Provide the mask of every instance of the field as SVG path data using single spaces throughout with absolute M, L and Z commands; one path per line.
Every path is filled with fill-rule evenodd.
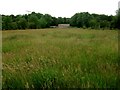
M 29 30 L 21 30 L 3 31 L 2 34 L 2 60 L 3 70 L 2 75 L 3 73 L 2 82 L 3 88 L 50 88 L 54 87 L 59 88 L 63 87 L 72 88 L 95 88 L 93 87 L 100 88 L 114 88 L 118 86 L 117 84 L 118 62 L 118 31 L 114 30 L 96 30 L 78 29 L 71 28 L 69 29 L 51 29 Z

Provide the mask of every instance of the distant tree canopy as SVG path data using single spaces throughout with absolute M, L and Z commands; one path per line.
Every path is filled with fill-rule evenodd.
M 95 14 L 91 14 L 87 12 L 77 13 L 70 18 L 62 17 L 57 17 L 59 18 L 53 17 L 52 16 L 48 14 L 42 15 L 44 14 L 32 12 L 31 14 L 19 15 L 13 16 L 15 15 L 2 15 L 2 29 L 4 30 L 8 30 L 25 29 L 32 29 L 49 28 L 51 26 L 57 26 L 59 24 L 69 24 L 73 27 L 84 28 L 101 29 L 120 29 L 120 8 L 118 11 L 117 9 L 117 14 L 114 16 L 103 15 Z
M 71 18 L 70 22 L 71 26 L 73 26 L 85 28 L 99 29 L 100 28 L 105 29 L 106 28 L 110 29 L 114 27 L 115 26 L 111 26 L 112 24 L 111 25 L 112 21 L 114 24 L 113 20 L 114 22 L 114 16 L 101 15 L 95 14 L 89 14 L 88 12 L 84 12 L 82 13 L 77 13 L 73 16 Z
M 116 19 L 116 24 L 115 22 L 116 28 L 120 29 L 120 8 L 117 12 Z

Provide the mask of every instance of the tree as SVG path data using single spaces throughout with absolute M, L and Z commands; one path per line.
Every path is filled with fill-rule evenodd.
M 57 18 L 56 17 L 52 17 L 51 26 L 57 26 L 58 24 Z
M 44 15 L 40 13 L 36 13 L 36 15 L 38 18 L 39 19 Z
M 38 17 L 36 15 L 32 14 L 31 14 L 28 19 L 28 28 L 32 29 L 36 29 L 37 27 L 38 21 Z
M 104 20 L 100 22 L 100 28 L 105 29 L 106 28 L 110 28 L 110 23 L 108 21 Z
M 90 27 L 93 29 L 97 29 L 98 28 L 98 24 L 96 19 L 91 19 L 89 22 Z
M 60 24 L 64 23 L 64 21 L 62 17 L 58 17 L 57 21 L 58 19 L 58 24 Z
M 0 13 L 0 30 L 2 30 L 2 15 Z
M 116 19 L 116 28 L 120 29 L 120 8 L 117 12 Z
M 41 28 L 46 28 L 47 26 L 47 22 L 45 18 L 43 17 L 41 17 L 38 22 L 38 26 L 36 27 Z
M 91 15 L 87 12 L 82 12 L 84 13 L 77 13 L 73 16 L 71 18 L 70 23 L 72 26 L 83 27 L 89 27 L 89 20 L 91 19 Z
M 62 17 L 63 22 L 62 20 L 63 24 L 69 24 L 70 22 L 69 23 L 69 18 L 64 17 L 63 19 Z
M 18 26 L 16 22 L 12 22 L 11 25 L 12 30 L 14 30 L 18 29 Z
M 70 25 L 74 27 L 77 26 L 77 21 L 76 23 L 79 13 L 77 13 L 71 17 L 70 21 Z
M 12 22 L 12 18 L 9 16 L 3 16 L 2 21 L 3 19 L 2 25 L 3 31 L 4 29 L 7 30 L 11 30 L 12 28 L 11 24 Z
M 77 13 L 70 18 L 63 17 L 65 18 L 60 17 L 56 18 L 57 17 L 52 17 L 52 16 L 48 14 L 42 15 L 44 14 L 32 12 L 31 14 L 19 15 L 16 16 L 12 15 L 2 15 L 2 29 L 6 30 L 17 29 L 32 29 L 45 28 L 49 28 L 51 26 L 57 26 L 59 24 L 68 24 L 68 22 L 71 26 L 81 28 L 79 27 L 85 28 L 89 28 L 89 27 L 93 29 L 97 29 L 102 28 L 102 29 L 107 28 L 113 29 L 116 28 L 120 29 L 120 10 L 118 10 L 116 14 L 116 16 L 112 16 L 112 15 L 110 16 L 106 15 L 102 14 L 104 15 L 94 14 L 90 14 L 87 12 L 85 12 Z
M 26 29 L 27 27 L 27 23 L 26 19 L 21 17 L 18 21 L 17 24 L 18 22 L 18 29 Z
M 46 14 L 41 18 L 44 19 L 42 18 L 46 19 L 44 20 L 46 24 L 46 28 L 49 28 L 50 27 L 52 23 L 51 24 L 52 20 L 52 16 L 48 14 Z

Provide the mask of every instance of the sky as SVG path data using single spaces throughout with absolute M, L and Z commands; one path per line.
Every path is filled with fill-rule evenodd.
M 45 14 L 49 14 L 56 17 L 70 17 L 74 15 L 75 13 L 82 12 L 86 12 L 99 14 L 114 15 L 116 14 L 116 10 L 118 9 L 118 3 L 120 0 L 1 0 L 0 3 L 0 14 L 9 15 L 13 14 L 15 15 L 22 14 L 20 15 L 31 13 L 26 11 L 28 11 Z

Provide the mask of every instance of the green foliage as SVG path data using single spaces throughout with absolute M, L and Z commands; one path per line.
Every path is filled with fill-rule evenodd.
M 56 17 L 52 17 L 51 26 L 57 26 L 58 25 L 58 21 Z
M 116 28 L 120 29 L 120 8 L 117 12 L 116 19 Z
M 2 27 L 3 30 L 11 30 L 12 28 L 12 24 L 11 26 L 12 20 L 13 19 L 9 16 L 3 16 L 2 19 L 3 20 Z
M 27 27 L 27 22 L 25 18 L 21 18 L 17 21 L 18 25 L 17 23 L 18 27 L 18 29 L 26 29 Z
M 46 14 L 41 18 L 44 18 L 46 20 L 43 22 L 46 23 L 46 28 L 49 28 L 51 24 L 52 20 L 52 16 L 48 15 L 50 14 Z M 45 22 L 45 21 L 46 21 L 47 22 Z
M 113 27 L 114 29 L 113 24 L 110 24 L 115 22 L 112 22 L 113 17 L 112 19 L 113 16 L 102 15 L 94 14 L 89 14 L 88 12 L 84 12 L 82 13 L 77 13 L 73 16 L 71 17 L 71 21 L 70 22 L 71 26 L 73 26 L 85 28 L 100 29 L 98 28 L 106 29 L 106 28 L 110 29 L 110 26 L 112 28 Z
M 34 15 L 30 15 L 28 19 L 28 23 L 29 21 L 28 26 L 30 29 L 36 29 L 37 27 L 38 21 L 38 17 L 33 14 Z
M 47 26 L 47 22 L 45 18 L 43 17 L 42 16 L 38 22 L 38 28 L 46 28 Z
M 0 30 L 2 30 L 2 15 L 0 13 Z
M 97 24 L 99 24 L 96 19 L 91 19 L 89 22 L 90 27 L 93 29 L 97 29 L 99 25 Z
M 63 18 L 62 17 L 58 17 L 58 24 L 64 23 L 63 22 Z
M 18 27 L 16 22 L 12 22 L 11 24 L 11 28 L 14 30 L 18 29 L 19 25 Z
M 12 15 L 8 16 L 2 15 L 3 16 L 3 20 L 2 27 L 3 25 L 3 30 L 22 29 L 34 29 L 45 28 L 49 28 L 51 26 L 58 26 L 58 24 L 69 24 L 73 27 L 85 28 L 100 29 L 100 28 L 103 29 L 112 29 L 119 28 L 120 24 L 119 26 L 119 20 L 120 22 L 119 17 L 120 17 L 119 12 L 120 12 L 118 9 L 116 16 L 112 16 L 95 14 L 91 14 L 87 12 L 85 12 L 77 13 L 70 18 L 62 17 L 57 17 L 59 18 L 53 17 L 52 16 L 48 14 L 42 15 L 44 14 L 32 12 L 31 14 L 19 15 L 16 16 Z

